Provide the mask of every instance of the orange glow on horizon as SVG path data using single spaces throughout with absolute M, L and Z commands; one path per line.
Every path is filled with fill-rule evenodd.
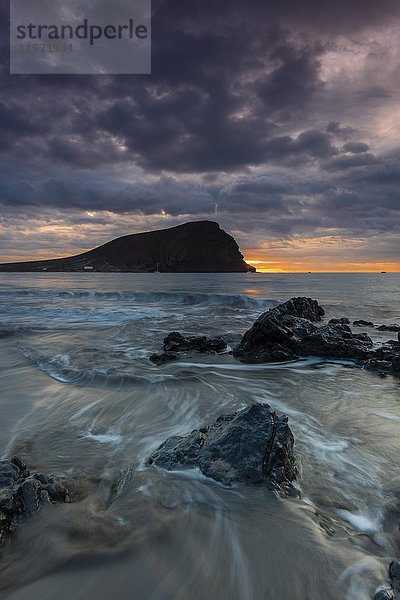
M 258 273 L 305 273 L 348 272 L 380 273 L 383 271 L 388 272 L 400 272 L 400 262 L 353 262 L 349 263 L 343 262 L 325 262 L 309 264 L 294 260 L 289 263 L 277 261 L 265 261 L 257 259 L 249 259 L 245 258 L 245 262 L 255 267 Z
M 375 248 L 379 250 L 382 246 L 379 237 L 374 245 L 374 239 L 352 238 L 341 235 L 334 229 L 317 231 L 308 236 L 294 236 L 288 239 L 274 239 L 267 241 L 260 240 L 257 245 L 245 250 L 244 255 L 249 257 L 245 261 L 256 267 L 257 271 L 262 273 L 281 272 L 379 272 L 400 272 L 400 261 L 396 255 L 382 256 L 382 260 L 377 260 L 375 253 Z

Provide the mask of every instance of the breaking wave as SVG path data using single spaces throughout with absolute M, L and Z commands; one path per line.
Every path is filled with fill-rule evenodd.
M 107 292 L 88 290 L 58 291 L 48 290 L 17 290 L 0 290 L 0 298 L 50 298 L 83 299 L 125 301 L 132 301 L 138 303 L 164 303 L 173 304 L 223 306 L 235 308 L 258 308 L 267 309 L 277 305 L 278 302 L 270 299 L 260 298 L 255 298 L 241 294 L 216 294 L 200 293 L 178 292 L 164 292 L 160 291 L 144 292 L 119 291 Z

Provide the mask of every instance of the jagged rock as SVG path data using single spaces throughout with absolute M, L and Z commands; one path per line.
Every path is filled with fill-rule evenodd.
M 377 371 L 381 373 L 400 373 L 400 339 L 399 342 L 393 341 L 388 343 L 375 351 L 369 360 L 365 363 L 365 369 L 372 371 Z
M 148 357 L 150 361 L 158 365 L 164 364 L 177 359 L 178 357 L 177 353 L 183 352 L 194 351 L 205 353 L 219 353 L 225 351 L 227 348 L 227 342 L 221 337 L 209 338 L 205 336 L 191 336 L 185 337 L 178 332 L 171 332 L 168 336 L 164 338 L 163 345 L 164 353 L 156 353 Z
M 177 359 L 178 358 L 177 354 L 176 354 L 172 352 L 165 352 L 158 354 L 156 353 L 151 355 L 149 358 L 150 361 L 158 365 L 173 361 Z
M 286 415 L 278 416 L 267 404 L 255 404 L 242 410 L 220 416 L 215 423 L 192 432 L 185 436 L 175 436 L 168 439 L 157 449 L 149 459 L 149 463 L 170 470 L 198 467 L 204 475 L 228 485 L 238 482 L 253 484 L 264 484 L 270 489 L 285 492 L 298 474 L 293 449 L 294 440 Z
M 320 321 L 325 311 L 319 306 L 318 302 L 310 298 L 296 297 L 262 314 L 248 331 L 244 335 L 240 343 L 233 352 L 234 356 L 253 362 L 273 362 L 290 360 L 298 358 L 296 347 L 303 337 L 314 332 L 316 328 L 311 321 Z
M 366 327 L 374 327 L 374 323 L 370 321 L 362 320 L 357 320 L 353 321 L 353 326 Z
M 323 310 L 316 301 L 306 298 L 293 298 L 293 299 L 264 313 L 244 335 L 239 345 L 233 352 L 234 356 L 250 362 L 272 362 L 290 360 L 303 356 L 313 355 L 334 358 L 352 358 L 365 360 L 369 358 L 373 344 L 371 339 L 365 334 L 353 334 L 349 326 L 344 324 L 330 324 L 319 327 L 313 324 L 310 319 L 319 320 L 323 314 Z M 300 316 L 308 314 L 307 318 Z
M 8 533 L 13 531 L 17 525 L 46 506 L 50 506 L 54 503 L 66 502 L 70 500 L 66 482 L 56 477 L 48 477 L 39 473 L 31 475 L 26 465 L 17 455 L 8 460 L 0 460 L 0 544 Z
M 388 589 L 383 590 L 379 590 L 374 596 L 373 600 L 400 600 L 400 561 L 392 561 L 389 566 L 389 578 L 392 586 Z
M 350 320 L 347 318 L 343 317 L 341 318 L 333 318 L 329 320 L 328 324 L 345 324 L 349 325 L 350 324 Z
M 222 337 L 210 338 L 203 336 L 198 336 L 184 337 L 178 332 L 171 332 L 164 340 L 163 345 L 164 351 L 168 353 L 169 352 L 196 351 L 201 352 L 215 352 L 217 353 L 226 350 L 227 346 L 226 342 Z
M 274 311 L 279 313 L 283 316 L 288 315 L 305 319 L 314 322 L 322 321 L 321 320 L 325 313 L 324 309 L 319 305 L 317 301 L 310 298 L 302 297 L 294 297 L 267 312 Z M 269 313 L 264 313 L 265 315 Z M 264 316 L 262 315 L 260 319 Z
M 370 356 L 373 343 L 370 337 L 366 333 L 357 334 L 353 334 L 349 325 L 328 325 L 317 328 L 302 339 L 297 347 L 297 351 L 302 355 L 312 355 L 335 358 L 347 358 L 359 360 L 367 360 Z
M 114 501 L 118 498 L 132 481 L 134 473 L 133 469 L 130 467 L 125 467 L 121 469 L 112 483 L 108 497 L 105 503 L 105 509 L 109 508 Z
M 378 590 L 380 591 L 376 592 L 373 598 L 373 600 L 394 600 L 393 592 L 390 590 Z
M 396 324 L 392 324 L 388 325 L 382 325 L 378 326 L 378 331 L 398 332 L 400 332 L 400 325 Z

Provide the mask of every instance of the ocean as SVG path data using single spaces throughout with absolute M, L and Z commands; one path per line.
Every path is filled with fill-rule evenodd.
M 33 470 L 70 476 L 76 483 L 74 502 L 40 512 L 20 526 L 12 540 L 0 549 L 0 597 L 15 600 L 131 598 L 137 600 L 339 600 L 369 600 L 386 577 L 388 562 L 398 556 L 400 491 L 398 460 L 400 449 L 400 378 L 363 371 L 350 361 L 334 361 L 312 357 L 292 363 L 256 365 L 240 363 L 228 353 L 213 355 L 192 354 L 158 367 L 150 362 L 149 355 L 161 351 L 163 338 L 171 331 L 197 335 L 224 335 L 231 349 L 261 313 L 295 295 L 317 298 L 329 317 L 372 320 L 376 324 L 400 322 L 400 274 L 164 274 L 39 273 L 35 274 L 0 274 L 0 326 L 11 334 L 0 338 L 0 452 L 6 458 L 18 452 Z M 299 498 L 280 498 L 258 486 L 224 487 L 194 470 L 169 472 L 147 465 L 148 456 L 169 436 L 184 434 L 218 417 L 258 401 L 288 415 L 300 464 Z M 378 344 L 397 335 L 365 329 Z M 123 482 L 110 503 L 110 492 L 116 481 Z

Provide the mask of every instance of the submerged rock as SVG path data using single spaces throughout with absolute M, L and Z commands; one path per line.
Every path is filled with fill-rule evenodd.
M 149 358 L 150 361 L 158 365 L 173 361 L 177 359 L 178 358 L 177 354 L 176 354 L 172 352 L 165 352 L 158 354 L 156 353 L 151 355 Z
M 357 320 L 353 321 L 353 326 L 368 327 L 374 327 L 374 323 L 370 321 L 363 320 L 361 319 L 362 320 Z
M 14 334 L 14 331 L 12 327 L 8 327 L 6 326 L 0 325 L 0 338 L 3 338 L 11 336 Z
M 400 373 L 400 342 L 391 341 L 375 351 L 369 360 L 365 364 L 365 369 L 372 371 L 377 371 L 381 373 Z
M 241 342 L 233 352 L 234 356 L 250 362 L 272 362 L 296 359 L 300 356 L 308 356 L 313 355 L 339 359 L 343 358 L 368 359 L 373 345 L 372 340 L 365 334 L 353 334 L 349 326 L 342 323 L 330 324 L 318 327 L 310 321 L 319 321 L 324 313 L 317 301 L 307 298 L 295 298 L 264 313 L 244 335 Z
M 373 600 L 400 600 L 400 561 L 393 561 L 389 567 L 389 578 L 391 583 L 391 587 L 386 589 L 382 589 L 375 593 Z
M 210 338 L 203 336 L 193 336 L 185 337 L 178 332 L 172 332 L 164 339 L 163 346 L 165 352 L 178 352 L 187 351 L 210 352 L 215 352 L 217 353 L 226 350 L 227 346 L 226 342 L 222 337 Z
M 31 475 L 26 465 L 17 455 L 8 460 L 0 460 L 0 544 L 4 539 L 6 534 L 14 530 L 17 525 L 46 506 L 50 506 L 54 503 L 70 502 L 69 493 L 65 483 L 59 478 L 38 473 Z
M 400 325 L 396 324 L 392 324 L 388 325 L 382 325 L 378 326 L 378 331 L 398 332 L 400 332 Z
M 152 354 L 149 358 L 150 361 L 158 365 L 160 365 L 178 359 L 178 353 L 192 351 L 203 353 L 219 353 L 225 351 L 227 348 L 227 342 L 221 337 L 210 338 L 205 336 L 191 336 L 185 337 L 178 332 L 171 332 L 164 338 L 163 345 L 164 352 Z
M 294 439 L 288 424 L 288 419 L 285 415 L 279 416 L 267 404 L 255 404 L 237 412 L 220 416 L 215 423 L 192 432 L 185 436 L 175 436 L 166 440 L 150 457 L 149 463 L 170 470 L 198 467 L 205 476 L 228 485 L 237 482 L 253 484 L 265 484 L 268 488 L 283 492 L 287 491 L 289 484 L 297 477 L 297 467 L 293 451 Z
M 345 324 L 349 325 L 350 324 L 350 320 L 348 318 L 344 317 L 340 318 L 333 318 L 329 320 L 328 324 Z

